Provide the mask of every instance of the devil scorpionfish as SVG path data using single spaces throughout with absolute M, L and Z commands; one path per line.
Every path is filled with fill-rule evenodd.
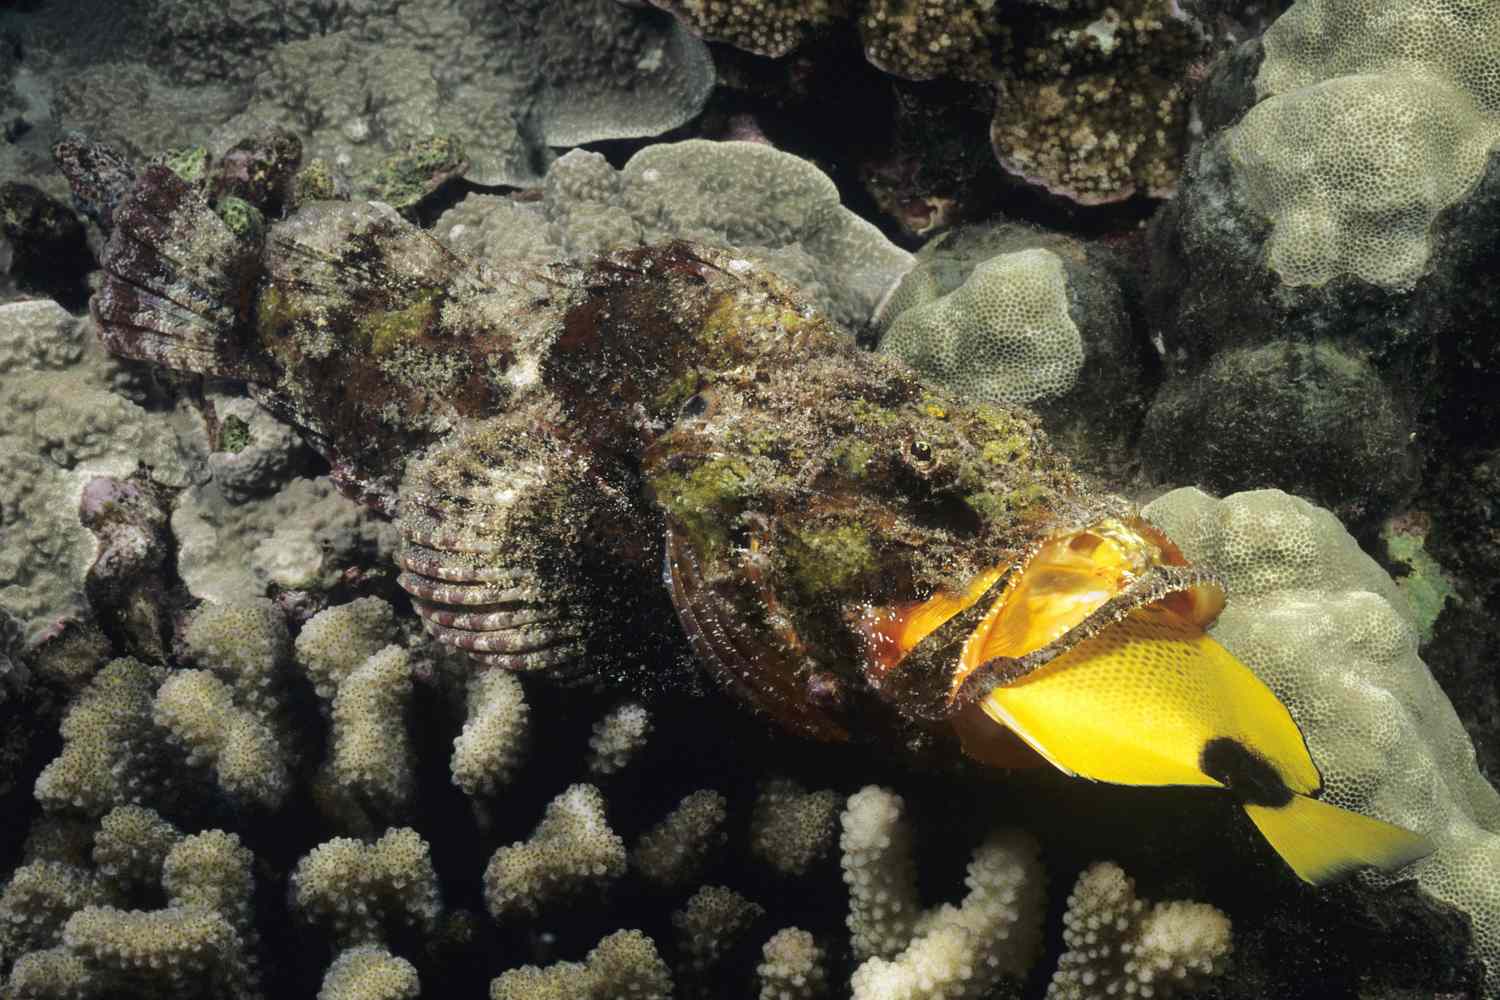
M 582 684 L 651 668 L 668 649 L 687 650 L 726 690 L 804 738 L 953 752 L 1005 767 L 1022 751 L 1081 778 L 1135 785 L 1202 785 L 1226 788 L 1301 878 L 1320 883 L 1367 863 L 1392 869 L 1426 852 L 1427 842 L 1409 831 L 1319 802 L 1321 779 L 1285 706 L 1205 631 L 1224 605 L 1224 589 L 1121 498 L 1092 487 L 1051 447 L 1028 411 L 955 399 L 896 361 L 866 352 L 773 273 L 725 251 L 677 242 L 610 253 L 588 263 L 502 267 L 463 260 L 383 203 L 314 199 L 292 136 L 248 139 L 191 182 L 162 163 L 144 168 L 114 202 L 103 284 L 90 308 L 104 343 L 117 354 L 208 377 L 241 380 L 258 401 L 303 432 L 346 492 L 398 521 L 400 582 L 431 636 L 487 665 Z

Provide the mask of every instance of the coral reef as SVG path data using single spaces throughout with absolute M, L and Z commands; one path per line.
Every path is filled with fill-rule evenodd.
M 1117 865 L 1101 862 L 1082 873 L 1068 898 L 1064 935 L 1066 950 L 1046 990 L 1048 1000 L 1082 1000 L 1101 995 L 1138 995 L 1167 997 L 1182 989 L 1194 989 L 1204 979 L 1223 972 L 1232 947 L 1229 920 L 1212 906 L 1189 902 L 1159 903 L 1151 907 L 1135 896 L 1133 883 Z
M 857 330 L 870 320 L 879 300 L 910 266 L 911 256 L 892 244 L 874 227 L 840 204 L 839 192 L 829 177 L 813 164 L 760 143 L 689 141 L 648 146 L 616 172 L 600 154 L 573 150 L 548 168 L 540 204 L 519 204 L 475 194 L 440 218 L 434 232 L 453 247 L 482 259 L 588 257 L 613 249 L 678 237 L 733 249 L 790 279 L 836 319 Z
M 527 966 L 505 972 L 491 983 L 490 1000 L 531 1000 L 542 997 L 573 997 L 595 1000 L 617 997 L 629 997 L 633 1000 L 666 1000 L 673 995 L 672 978 L 651 940 L 639 931 L 622 930 L 606 937 L 590 952 L 583 962 L 564 962 L 545 967 Z
M 467 176 L 485 185 L 536 181 L 557 148 L 606 139 L 654 135 L 677 127 L 697 116 L 715 83 L 714 66 L 704 44 L 666 15 L 602 0 L 510 3 L 503 12 L 473 0 L 447 0 L 409 9 L 400 4 L 238 1 L 207 7 L 193 0 L 147 0 L 116 12 L 113 43 L 135 39 L 135 59 L 99 59 L 98 51 L 112 46 L 73 26 L 93 19 L 86 14 L 20 21 L 20 29 L 45 55 L 30 78 L 32 98 L 63 124 L 140 154 L 183 146 L 216 132 L 211 149 L 220 154 L 245 134 L 272 122 L 302 131 L 309 151 L 346 173 L 361 192 L 378 188 L 382 162 L 414 141 L 455 134 L 464 138 Z M 28 115 L 43 146 L 57 139 L 55 122 L 35 111 Z
M 1449 702 L 1417 654 L 1415 623 L 1401 591 L 1330 514 L 1282 491 L 1254 491 L 1219 500 L 1187 487 L 1156 500 L 1145 509 L 1190 555 L 1221 573 L 1234 596 L 1212 634 L 1260 675 L 1294 713 L 1323 776 L 1326 800 L 1427 833 L 1438 849 L 1409 870 L 1426 893 L 1467 913 L 1473 924 L 1475 947 L 1488 966 L 1491 990 L 1500 975 L 1500 882 L 1491 876 L 1500 868 L 1500 796 L 1476 767 L 1474 747 Z
M 146 408 L 114 390 L 129 384 L 120 364 L 101 352 L 86 325 L 49 300 L 33 300 L 0 305 L 0 404 L 6 415 L 0 437 L 0 513 L 6 526 L 7 542 L 0 556 L 0 607 L 19 620 L 31 641 L 62 620 L 86 615 L 84 577 L 97 556 L 95 539 L 77 518 L 85 486 L 97 476 L 130 477 L 144 464 L 146 480 L 168 487 L 185 487 L 206 477 L 207 440 L 201 422 L 188 412 Z
M 527 841 L 496 849 L 485 872 L 486 900 L 489 910 L 498 920 L 536 911 L 563 898 L 598 889 L 599 884 L 624 875 L 627 854 L 622 839 L 610 829 L 602 795 L 596 786 L 576 783 L 548 804 L 541 821 Z
M 1484 777 L 1496 764 L 1496 409 L 1500 127 L 1495 2 L 1284 0 L 1036 0 L 559 0 L 227 0 L 51 0 L 0 7 L 0 785 L 0 997 L 31 998 L 662 998 L 971 998 L 1491 996 L 1500 990 L 1500 796 Z M 1059 774 L 982 717 L 972 699 L 1161 594 L 1204 611 L 1212 635 L 1272 688 L 1304 736 L 1328 803 L 1422 831 L 1435 850 L 1407 869 L 1314 888 L 1297 881 L 1222 792 L 1113 786 Z M 1019 657 L 968 640 L 1067 555 L 1129 538 L 1152 552 L 1097 587 L 1107 601 Z
M 1172 378 L 1149 418 L 1144 451 L 1149 470 L 1164 482 L 1191 479 L 1219 492 L 1273 484 L 1303 493 L 1368 528 L 1412 495 L 1427 447 L 1492 435 L 1466 408 L 1478 402 L 1469 376 L 1475 365 L 1489 365 L 1489 350 L 1471 331 L 1496 308 L 1492 290 L 1470 280 L 1492 266 L 1491 232 L 1500 209 L 1494 77 L 1474 69 L 1493 57 L 1493 9 L 1487 4 L 1456 20 L 1440 4 L 1414 3 L 1394 12 L 1381 3 L 1305 0 L 1219 65 L 1200 98 L 1205 140 L 1189 159 L 1183 192 L 1155 221 L 1150 318 Z M 1243 411 L 1246 392 L 1272 404 L 1258 434 L 1226 417 Z M 1227 439 L 1198 433 L 1202 418 L 1229 425 Z M 1254 459 L 1241 465 L 1223 457 L 1249 453 Z
M 1129 462 L 1128 451 L 1148 397 L 1144 359 L 1132 336 L 1113 262 L 1104 252 L 1077 241 L 1015 225 L 976 225 L 951 231 L 928 242 L 917 255 L 916 264 L 883 300 L 874 320 L 878 351 L 895 356 L 963 397 L 995 403 L 1023 404 L 1041 415 L 1050 436 L 1074 458 L 1089 467 L 1117 469 Z
M 990 138 L 1001 167 L 1052 193 L 1086 206 L 1119 201 L 1141 194 L 1168 198 L 1175 188 L 1187 139 L 1191 67 L 1207 53 L 1201 27 L 1175 4 L 1157 0 L 1113 6 L 1092 3 L 1055 21 L 1042 21 L 1016 41 L 1018 55 L 1013 68 L 1001 73 Z
M 1163 199 L 1174 191 L 1189 130 L 1188 98 L 1211 48 L 1211 31 L 1176 3 L 1147 0 L 1111 5 L 1100 2 L 1044 5 L 1020 14 L 999 5 L 933 0 L 921 3 L 862 0 L 844 3 L 784 4 L 745 0 L 652 0 L 675 13 L 705 37 L 765 55 L 782 56 L 815 37 L 856 25 L 868 61 L 877 67 L 904 80 L 956 79 L 993 89 L 993 111 L 988 134 L 995 158 L 1005 172 L 1050 194 L 1086 207 L 1117 202 L 1139 195 Z
M 187 491 L 173 510 L 172 526 L 179 543 L 179 561 L 183 579 L 195 597 L 217 601 L 231 601 L 291 592 L 317 595 L 336 590 L 358 572 L 379 564 L 393 551 L 395 538 L 388 524 L 371 516 L 365 508 L 342 497 L 328 477 L 293 479 L 268 496 L 232 503 L 214 482 Z
M 903 800 L 889 791 L 871 785 L 851 796 L 842 818 L 843 869 L 850 888 L 850 927 L 855 957 L 863 960 L 851 979 L 852 996 L 861 1000 L 932 997 L 956 1000 L 984 997 L 1004 978 L 1023 978 L 1039 948 L 1045 882 L 1032 838 L 1017 831 L 998 831 L 976 848 L 965 879 L 969 892 L 957 908 L 948 903 L 927 911 L 919 909 L 911 833 L 903 815 Z
M 682 124 L 697 114 L 714 83 L 713 65 L 701 43 L 671 22 L 603 0 L 511 4 L 503 14 L 474 3 L 455 0 L 314 34 L 267 48 L 257 62 L 253 99 L 239 116 L 226 120 L 220 135 L 237 138 L 250 123 L 275 122 L 303 133 L 312 151 L 368 185 L 385 155 L 400 151 L 402 140 L 447 134 L 463 135 L 470 179 L 487 185 L 531 181 L 550 156 L 546 147 L 661 133 Z

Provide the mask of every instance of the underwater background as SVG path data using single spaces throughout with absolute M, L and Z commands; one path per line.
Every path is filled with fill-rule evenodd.
M 1122 0 L 0 0 L 0 810 L 0 997 L 990 997 L 1451 998 L 1500 996 L 1500 720 L 1497 703 L 1500 459 L 1500 4 L 1492 0 Z M 844 634 L 852 593 L 883 614 L 893 539 L 963 583 L 965 519 L 1010 526 L 1019 560 L 1080 514 L 1138 510 L 1228 601 L 1208 632 L 1287 706 L 1332 804 L 1422 834 L 1429 854 L 1314 887 L 1298 878 L 1223 788 L 1110 785 L 960 741 L 881 686 L 880 671 L 805 669 Z M 1065 743 L 1116 725 L 1144 771 L 1173 736 L 1078 704 L 1049 720 Z M 765 513 L 811 467 L 858 503 Z M 964 498 L 878 523 L 866 512 L 925 491 Z M 557 342 L 592 360 L 564 375 L 532 345 Z M 729 584 L 708 563 L 717 545 L 746 556 Z

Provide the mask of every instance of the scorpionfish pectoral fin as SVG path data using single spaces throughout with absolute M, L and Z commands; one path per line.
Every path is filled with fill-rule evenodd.
M 817 703 L 807 655 L 791 621 L 779 610 L 779 600 L 751 548 L 739 552 L 732 563 L 707 561 L 688 539 L 688 533 L 667 518 L 663 578 L 684 631 L 697 658 L 721 686 L 794 733 L 822 741 L 841 742 L 849 738 L 848 729 Z

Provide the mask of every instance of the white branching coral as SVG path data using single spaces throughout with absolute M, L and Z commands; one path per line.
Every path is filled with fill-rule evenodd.
M 588 762 L 589 771 L 597 775 L 604 776 L 616 773 L 624 768 L 645 744 L 651 729 L 651 718 L 645 707 L 635 702 L 624 702 L 611 709 L 595 726 L 589 742 L 590 752 Z
M 335 838 L 320 845 L 300 860 L 291 877 L 290 898 L 292 905 L 310 921 L 327 926 L 338 941 L 349 944 L 380 941 L 385 924 L 406 924 L 429 930 L 435 926 L 443 909 L 427 842 L 412 828 L 391 829 L 371 845 L 352 838 Z
M 151 981 L 163 995 L 185 994 L 190 984 L 214 996 L 245 997 L 254 995 L 245 982 L 241 943 L 231 923 L 219 912 L 200 906 L 174 906 L 148 911 L 89 906 L 73 914 L 64 929 L 63 942 L 69 951 L 83 960 L 83 966 L 104 970 L 123 981 Z
M 183 637 L 189 656 L 202 668 L 209 671 L 233 687 L 236 701 L 266 719 L 280 708 L 280 689 L 284 674 L 291 662 L 292 647 L 284 616 L 270 600 L 257 599 L 221 604 L 206 602 L 189 619 Z
M 1037 954 L 1045 905 L 1044 880 L 1034 839 L 1021 831 L 1003 830 L 992 834 L 975 851 L 966 875 L 967 895 L 958 907 L 946 904 L 920 913 L 917 908 L 910 831 L 899 795 L 871 786 L 852 796 L 843 818 L 844 875 L 851 888 L 850 927 L 859 948 L 868 956 L 851 978 L 853 1000 L 979 1000 L 1004 979 L 1022 980 Z
M 159 882 L 166 857 L 183 835 L 175 826 L 164 819 L 154 810 L 141 806 L 127 805 L 114 808 L 102 818 L 93 840 L 92 859 L 99 872 L 122 887 L 154 885 Z
M 850 911 L 847 922 L 851 935 L 851 949 L 858 960 L 876 957 L 889 958 L 899 953 L 909 943 L 920 911 L 911 830 L 903 815 L 904 801 L 892 791 L 870 785 L 849 797 L 843 814 L 840 843 L 844 881 L 849 885 Z
M 707 885 L 701 888 L 671 918 L 676 934 L 679 952 L 683 957 L 680 969 L 692 995 L 713 995 L 704 989 L 707 977 L 739 943 L 766 911 L 759 904 L 724 886 Z
M 289 763 L 285 751 L 287 744 L 254 713 L 235 704 L 231 687 L 206 670 L 175 671 L 157 690 L 153 708 L 153 720 L 187 750 L 189 763 L 210 767 L 221 789 L 233 799 L 275 809 L 290 789 Z
M 161 862 L 161 884 L 168 905 L 156 910 L 124 910 L 108 903 L 80 906 L 67 918 L 57 947 L 30 953 L 18 961 L 9 985 L 16 996 L 113 996 L 128 992 L 154 996 L 208 995 L 245 1000 L 260 996 L 254 955 L 252 855 L 233 834 L 212 830 L 177 840 Z M 157 823 L 147 822 L 142 830 L 148 841 L 159 842 L 164 831 Z
M 643 834 L 631 854 L 633 866 L 649 880 L 664 886 L 685 886 L 700 873 L 716 848 L 722 846 L 726 838 L 722 828 L 727 816 L 727 799 L 716 791 L 704 789 L 689 794 L 658 824 Z
M 783 875 L 796 876 L 804 874 L 831 850 L 838 825 L 841 797 L 833 790 L 809 792 L 790 779 L 773 778 L 763 784 L 752 811 L 750 831 L 750 853 Z
M 673 981 L 652 940 L 639 930 L 622 930 L 603 938 L 582 962 L 561 962 L 545 967 L 530 965 L 507 971 L 490 982 L 490 1000 L 666 1000 L 673 995 Z
M 1093 1000 L 1105 997 L 1167 997 L 1222 972 L 1232 948 L 1229 918 L 1209 904 L 1184 901 L 1163 902 L 1152 905 L 1136 897 L 1132 880 L 1116 865 L 1102 861 L 1082 872 L 1068 900 L 1064 933 L 1065 951 L 1047 989 L 1046 1000 Z
M 760 986 L 757 1000 L 817 1000 L 827 995 L 828 980 L 824 951 L 817 944 L 812 933 L 793 927 L 777 931 L 764 945 L 762 951 L 763 958 L 757 969 Z
M 73 703 L 60 726 L 64 742 L 63 750 L 42 772 L 35 784 L 36 799 L 47 809 L 75 811 L 98 815 L 117 805 L 138 802 L 151 792 L 162 745 L 151 723 L 153 694 L 167 671 L 132 659 L 116 659 L 105 666 Z
M 453 741 L 454 749 L 450 764 L 454 783 L 470 795 L 490 794 L 509 781 L 524 759 L 529 730 L 529 711 L 520 681 L 511 672 L 500 669 L 478 670 L 470 676 L 466 685 L 466 718 L 461 733 Z
M 395 640 L 397 636 L 395 613 L 389 603 L 373 596 L 325 609 L 308 620 L 297 637 L 295 645 L 298 662 L 311 680 L 321 699 L 332 700 L 343 680 L 367 659 Z
M 545 905 L 599 883 L 606 884 L 623 875 L 626 868 L 626 852 L 623 841 L 609 826 L 602 794 L 593 785 L 575 784 L 551 801 L 530 839 L 495 850 L 484 875 L 486 904 L 492 915 L 501 920 L 519 913 L 536 913 Z
M 370 656 L 340 683 L 332 704 L 332 754 L 328 767 L 338 787 L 355 793 L 387 815 L 399 809 L 411 800 L 415 787 L 412 752 L 404 718 L 412 690 L 410 656 L 401 646 L 390 645 Z
M 412 1000 L 420 995 L 420 986 L 415 966 L 381 947 L 372 945 L 358 945 L 346 949 L 337 956 L 325 975 L 316 1000 Z

